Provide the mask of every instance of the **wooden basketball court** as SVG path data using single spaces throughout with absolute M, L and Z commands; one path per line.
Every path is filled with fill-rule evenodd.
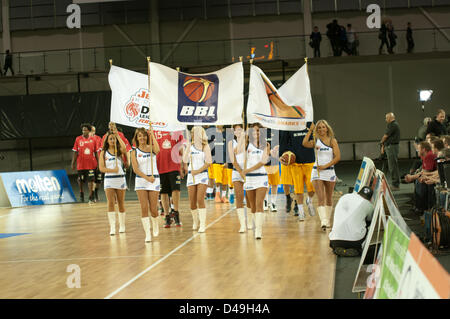
M 11 209 L 0 209 L 0 234 L 19 233 L 30 233 L 0 239 L 0 298 L 157 298 L 196 298 L 214 299 L 219 298 L 276 298 L 298 299 L 303 298 L 333 298 L 336 259 L 329 246 L 328 232 L 320 231 L 320 222 L 318 216 L 310 217 L 307 212 L 306 222 L 298 222 L 291 211 L 289 215 L 284 212 L 284 195 L 278 195 L 278 213 L 266 212 L 263 228 L 263 239 L 256 241 L 252 230 L 243 234 L 238 233 L 239 223 L 235 210 L 228 204 L 217 204 L 207 200 L 207 230 L 202 235 L 192 230 L 192 219 L 186 198 L 182 198 L 180 210 L 183 227 L 164 229 L 164 218 L 160 216 L 160 235 L 146 245 L 144 233 L 140 219 L 140 210 L 138 201 L 126 201 L 127 217 L 125 233 L 110 236 L 105 201 L 94 204 L 73 204 L 31 207 Z M 81 272 L 81 288 L 68 288 L 67 281 L 72 273 L 67 271 L 69 265 L 79 265 Z M 335 194 L 335 202 L 339 195 Z

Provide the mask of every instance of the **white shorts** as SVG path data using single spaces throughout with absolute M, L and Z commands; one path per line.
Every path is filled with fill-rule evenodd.
M 246 176 L 246 180 L 244 184 L 244 190 L 248 191 L 251 190 L 255 190 L 259 188 L 267 188 L 269 187 L 267 174 L 258 174 L 257 176 L 247 175 Z
M 105 175 L 104 178 L 104 189 L 127 189 L 125 175 Z
M 208 185 L 209 181 L 208 172 L 207 170 L 199 174 L 195 175 L 195 178 L 189 173 L 187 179 L 187 186 L 192 186 L 200 184 L 204 184 Z M 194 179 L 195 179 L 195 183 L 194 184 Z
M 335 173 L 334 167 L 323 170 L 320 170 L 320 177 L 318 174 L 316 166 L 314 166 L 311 173 L 311 181 L 317 180 L 321 180 L 331 182 L 335 182 L 337 179 L 337 177 Z
M 244 182 L 244 181 L 238 171 L 234 170 L 232 172 L 232 182 Z
M 152 183 L 151 183 L 143 178 L 136 176 L 135 183 L 135 191 L 139 190 L 154 191 L 160 191 L 160 179 L 159 175 L 154 175 L 155 179 L 156 180 Z

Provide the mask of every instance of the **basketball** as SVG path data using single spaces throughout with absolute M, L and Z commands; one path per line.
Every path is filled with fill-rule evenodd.
M 194 102 L 198 103 L 203 102 L 209 99 L 213 92 L 215 87 L 213 82 L 207 80 L 202 78 L 192 77 L 187 77 L 183 85 L 184 92 L 189 99 Z
M 294 153 L 290 151 L 287 151 L 283 153 L 280 159 L 282 163 L 284 163 L 286 165 L 290 165 L 296 162 L 296 157 Z

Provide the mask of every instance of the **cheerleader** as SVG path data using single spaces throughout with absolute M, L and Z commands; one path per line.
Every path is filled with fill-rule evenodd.
M 125 218 L 126 214 L 124 205 L 125 191 L 127 187 L 125 175 L 123 168 L 123 164 L 122 155 L 126 153 L 126 148 L 125 144 L 119 136 L 117 130 L 113 132 L 109 132 L 104 140 L 99 160 L 99 168 L 102 173 L 105 173 L 104 180 L 104 189 L 106 194 L 108 211 L 108 218 L 110 226 L 110 235 L 114 237 L 116 229 L 116 216 L 115 207 L 116 197 L 119 210 L 119 233 L 125 233 Z
M 146 243 L 151 242 L 151 234 L 150 219 L 148 215 L 149 209 L 151 214 L 151 219 L 153 230 L 153 236 L 157 237 L 159 233 L 158 199 L 160 188 L 160 180 L 157 168 L 156 156 L 159 152 L 159 146 L 154 135 L 153 130 L 147 131 L 143 128 L 137 128 L 133 138 L 133 144 L 136 146 L 131 155 L 133 170 L 136 175 L 135 184 L 135 188 L 141 207 L 141 220 L 146 235 L 145 240 Z
M 321 222 L 321 227 L 323 231 L 331 227 L 331 218 L 333 206 L 332 198 L 335 184 L 337 179 L 334 168 L 334 165 L 340 161 L 340 152 L 337 140 L 335 139 L 333 130 L 326 120 L 319 120 L 316 125 L 312 124 L 306 136 L 303 140 L 303 147 L 315 148 L 316 154 L 316 158 L 311 175 L 311 180 L 318 197 L 318 212 Z M 314 140 L 309 141 L 309 138 L 313 132 Z
M 206 222 L 205 196 L 208 185 L 208 168 L 212 162 L 211 152 L 208 143 L 208 139 L 205 130 L 200 126 L 194 126 L 192 129 L 190 142 L 187 144 L 186 149 L 183 153 L 183 166 L 185 171 L 188 172 L 187 185 L 191 211 L 193 219 L 193 231 L 198 228 L 198 232 L 201 233 L 205 232 Z
M 254 214 L 255 228 L 255 239 L 262 239 L 263 209 L 263 204 L 266 193 L 268 189 L 268 177 L 264 165 L 269 161 L 269 150 L 270 148 L 267 142 L 260 142 L 260 129 L 262 126 L 258 123 L 252 124 L 252 126 L 248 135 L 248 141 L 246 151 L 246 158 L 243 173 L 246 177 L 244 187 L 251 209 L 252 214 Z
M 246 227 L 245 213 L 244 206 L 244 184 L 245 176 L 243 171 L 245 152 L 244 154 L 245 144 L 245 132 L 242 125 L 237 124 L 232 127 L 236 138 L 228 142 L 228 153 L 233 166 L 232 177 L 232 182 L 234 186 L 235 199 L 236 205 L 236 209 L 240 224 L 240 228 L 239 232 L 244 234 Z M 247 224 L 248 229 L 252 229 L 252 214 L 247 214 Z

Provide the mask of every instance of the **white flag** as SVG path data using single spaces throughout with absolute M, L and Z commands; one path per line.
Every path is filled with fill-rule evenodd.
M 157 63 L 150 63 L 150 89 L 151 95 L 150 106 L 150 113 L 152 120 L 176 124 L 191 125 L 205 124 L 212 125 L 228 125 L 242 123 L 243 99 L 243 70 L 242 63 L 238 62 L 215 72 L 204 74 L 192 74 L 182 73 Z
M 310 84 L 305 64 L 285 83 L 277 90 L 261 69 L 251 64 L 249 91 L 247 110 L 248 123 L 260 122 L 264 127 L 275 129 L 291 131 L 304 130 L 307 122 L 313 121 L 313 108 L 310 90 Z
M 112 92 L 110 121 L 127 126 L 136 127 L 143 127 L 148 128 L 150 111 L 149 106 L 149 101 L 148 82 L 148 76 L 144 74 L 132 71 L 115 66 L 111 66 L 108 79 Z M 152 126 L 154 130 L 167 131 L 178 131 L 186 129 L 184 125 L 174 125 L 170 123 L 162 121 L 156 121 L 152 118 Z

